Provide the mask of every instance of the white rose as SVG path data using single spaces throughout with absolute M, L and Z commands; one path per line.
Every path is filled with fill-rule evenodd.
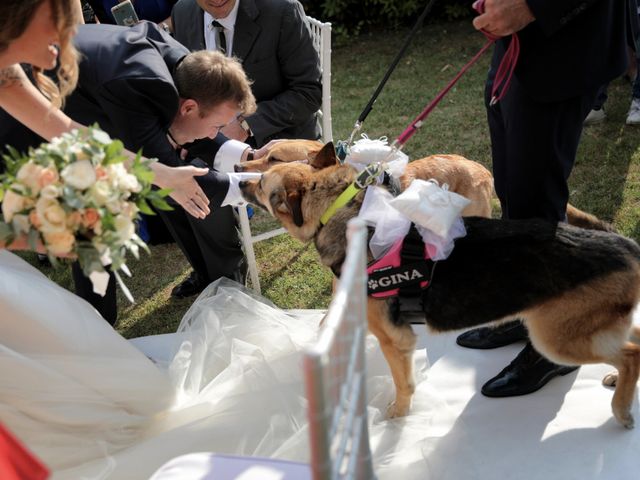
M 98 206 L 103 206 L 109 202 L 113 196 L 112 192 L 111 187 L 108 182 L 104 181 L 97 181 L 91 188 L 89 192 L 91 198 L 95 201 Z
M 69 185 L 80 190 L 84 190 L 90 187 L 96 182 L 96 176 L 95 169 L 89 160 L 82 160 L 75 162 L 68 165 L 62 170 L 61 175 L 65 182 Z
M 26 207 L 26 198 L 23 196 L 16 193 L 11 190 L 7 190 L 2 201 L 2 211 L 4 218 L 5 222 L 10 222 L 16 213 L 22 210 Z
M 40 197 L 46 198 L 49 199 L 54 199 L 60 196 L 61 192 L 60 188 L 55 185 L 50 184 L 43 188 L 40 192 Z
M 127 173 L 119 178 L 119 186 L 121 189 L 136 193 L 140 191 L 142 187 L 138 181 L 137 177 L 135 175 Z
M 43 237 L 48 251 L 55 255 L 63 255 L 71 252 L 75 242 L 75 236 L 67 230 L 62 231 L 44 232 Z
M 121 212 L 121 205 L 120 201 L 116 198 L 112 199 L 110 199 L 106 204 L 107 209 L 113 214 L 117 214 Z
M 12 224 L 14 232 L 18 234 L 25 233 L 25 234 L 29 232 L 31 224 L 27 215 L 19 214 L 15 214 L 12 219 Z
M 43 232 L 60 232 L 66 230 L 66 213 L 59 203 L 55 200 L 42 197 L 37 202 L 35 208 L 41 223 L 42 224 L 40 230 Z
M 125 201 L 123 201 L 121 205 L 121 210 L 123 214 L 132 219 L 136 216 L 139 210 L 136 204 L 131 202 Z
M 130 219 L 123 215 L 118 215 L 115 220 L 116 231 L 120 238 L 122 242 L 129 241 L 135 233 L 135 227 L 134 223 Z
M 33 194 L 37 194 L 40 190 L 40 177 L 44 169 L 43 167 L 36 164 L 32 161 L 27 161 L 19 170 L 16 176 L 17 180 L 25 185 L 30 189 Z

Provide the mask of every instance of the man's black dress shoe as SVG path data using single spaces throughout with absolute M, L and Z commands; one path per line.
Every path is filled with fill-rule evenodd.
M 193 270 L 190 275 L 182 282 L 171 290 L 171 296 L 177 298 L 186 298 L 198 294 L 203 291 L 208 284 L 200 279 L 199 275 Z
M 522 340 L 528 340 L 528 334 L 526 328 L 520 320 L 510 322 L 494 327 L 482 327 L 470 330 L 458 336 L 456 340 L 457 344 L 464 347 L 478 349 L 490 349 L 500 347 Z
M 497 375 L 483 385 L 481 391 L 483 395 L 490 397 L 508 397 L 528 394 L 538 390 L 556 376 L 565 375 L 579 368 L 578 366 L 562 366 L 551 362 L 545 358 L 532 347 L 530 342 L 525 347 L 512 362 Z

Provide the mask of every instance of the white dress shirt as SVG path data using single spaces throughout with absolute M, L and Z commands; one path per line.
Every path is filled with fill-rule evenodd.
M 217 50 L 215 31 L 211 25 L 214 20 L 218 21 L 225 29 L 224 32 L 226 40 L 226 55 L 231 57 L 232 53 L 234 29 L 238 11 L 239 0 L 236 0 L 235 5 L 227 17 L 223 18 L 215 18 L 209 13 L 205 11 L 204 14 L 204 32 L 205 46 L 207 50 Z

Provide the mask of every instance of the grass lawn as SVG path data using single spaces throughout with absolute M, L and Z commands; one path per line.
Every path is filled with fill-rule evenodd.
M 630 100 L 630 84 L 621 78 L 611 85 L 606 109 L 608 117 L 604 123 L 585 129 L 570 184 L 572 204 L 613 222 L 620 232 L 637 240 L 640 236 L 640 213 L 637 205 L 640 200 L 640 127 L 629 127 L 624 124 Z M 366 120 L 363 131 L 373 138 L 386 136 L 392 141 L 424 107 L 428 102 L 483 45 L 484 37 L 471 28 L 469 20 L 461 22 L 429 25 L 419 32 Z M 483 103 L 483 86 L 489 59 L 488 53 L 460 81 L 427 119 L 423 127 L 404 148 L 412 160 L 436 153 L 456 153 L 490 166 L 490 147 Z M 129 264 L 134 276 L 126 281 L 137 301 L 133 306 L 120 296 L 118 331 L 127 337 L 174 331 L 182 316 L 194 299 L 176 300 L 169 297 L 170 289 L 185 278 L 189 271 L 189 266 L 175 244 L 152 247 L 152 256 Z M 351 45 L 334 48 L 332 55 L 332 94 L 334 139 L 345 139 L 404 39 L 406 31 L 366 35 L 352 40 Z M 313 245 L 304 245 L 284 235 L 255 245 L 261 273 L 262 294 L 283 308 L 325 308 L 330 300 L 331 274 L 319 264 Z M 68 269 L 43 268 L 46 274 L 68 288 L 72 288 Z M 259 215 L 252 220 L 254 233 L 269 228 L 271 220 Z M 35 263 L 34 254 L 25 254 L 26 258 Z

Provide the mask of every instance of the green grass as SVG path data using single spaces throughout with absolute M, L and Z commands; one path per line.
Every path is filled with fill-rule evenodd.
M 639 212 L 640 190 L 640 151 L 638 144 L 640 129 L 623 125 L 630 100 L 630 85 L 620 78 L 611 85 L 606 106 L 608 118 L 602 125 L 585 128 L 575 168 L 570 179 L 571 201 L 575 205 L 613 222 L 620 232 L 636 239 L 640 238 Z M 373 138 L 386 135 L 392 141 L 484 43 L 484 37 L 472 29 L 468 20 L 461 22 L 428 26 L 420 31 L 382 93 L 365 123 L 363 131 Z M 458 153 L 490 167 L 490 147 L 483 102 L 483 89 L 489 58 L 488 53 L 460 81 L 427 119 L 424 125 L 404 148 L 412 160 L 436 153 Z M 174 331 L 193 299 L 175 300 L 169 296 L 171 288 L 185 278 L 189 271 L 188 264 L 175 245 L 152 247 L 152 254 L 129 264 L 134 277 L 126 281 L 137 301 L 133 306 L 120 296 L 118 331 L 127 337 Z M 332 94 L 334 139 L 346 139 L 350 133 L 354 123 L 404 40 L 406 32 L 380 32 L 352 40 L 351 45 L 334 48 L 332 55 Z M 282 308 L 324 308 L 330 300 L 331 274 L 319 264 L 314 247 L 300 243 L 285 235 L 255 245 L 264 295 Z M 44 272 L 64 286 L 71 287 L 68 269 L 53 270 L 47 267 Z M 262 213 L 252 220 L 253 233 L 273 228 L 275 224 Z M 35 263 L 35 255 L 27 254 L 27 258 Z

